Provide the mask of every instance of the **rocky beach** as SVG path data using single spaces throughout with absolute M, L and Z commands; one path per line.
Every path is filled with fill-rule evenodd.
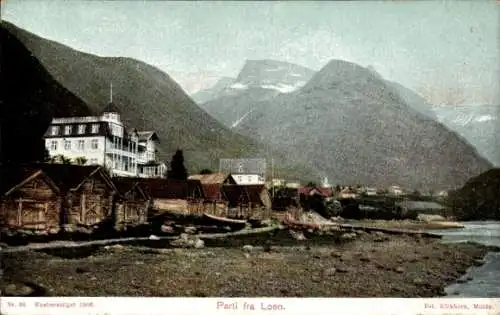
M 438 239 L 424 237 L 420 235 L 390 235 L 378 232 L 368 233 L 359 231 L 354 235 L 329 241 L 323 237 L 322 242 L 308 240 L 297 240 L 296 234 L 285 246 L 277 241 L 247 241 L 241 239 L 237 242 L 207 242 L 203 248 L 156 248 L 134 245 L 118 245 L 104 246 L 88 249 L 82 255 L 64 258 L 52 252 L 31 251 L 2 253 L 3 280 L 1 285 L 2 295 L 77 296 L 219 296 L 330 297 L 436 297 L 445 295 L 444 288 L 460 280 L 470 266 L 483 264 L 488 248 L 477 244 L 466 243 L 444 244 Z M 292 236 L 293 232 L 283 229 L 280 233 Z

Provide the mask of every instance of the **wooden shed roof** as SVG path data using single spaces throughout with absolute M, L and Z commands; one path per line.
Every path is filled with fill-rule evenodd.
M 72 189 L 78 189 L 85 180 L 86 179 L 97 173 L 104 178 L 110 189 L 116 191 L 116 188 L 107 174 L 102 167 L 97 165 L 85 166 L 66 164 L 38 163 L 33 163 L 29 164 L 23 164 L 15 166 L 9 166 L 10 170 L 13 174 L 5 177 L 9 179 L 4 181 L 3 177 L 1 181 L 3 186 L 3 182 L 8 185 L 19 178 L 24 176 L 26 178 L 40 171 L 50 178 L 53 183 L 57 186 L 59 190 L 64 191 Z
M 125 177 L 113 177 L 112 180 L 119 194 L 124 198 L 127 194 L 135 189 L 138 190 L 145 200 L 149 199 L 149 196 L 140 184 L 140 182 L 137 178 Z
M 152 198 L 177 199 L 186 199 L 190 197 L 198 190 L 201 195 L 203 192 L 200 181 L 196 180 L 178 180 L 158 178 L 139 178 L 140 184 L 145 190 Z
M 189 179 L 195 180 L 199 180 L 203 185 L 208 184 L 223 184 L 228 175 L 221 173 L 213 173 L 211 174 L 197 174 L 191 175 L 190 174 Z
M 55 192 L 59 192 L 59 188 L 55 184 L 47 175 L 40 170 L 36 170 L 25 167 L 5 167 L 0 169 L 0 196 L 5 196 L 9 194 L 17 188 L 22 186 L 26 183 L 37 177 L 42 176 L 44 177 L 44 179 Z
M 267 189 L 266 189 L 265 185 L 244 185 L 246 186 L 238 185 L 223 185 L 223 192 L 226 199 L 231 203 L 237 204 L 241 201 L 248 202 L 264 204 L 264 202 L 261 195 L 263 192 L 267 193 Z

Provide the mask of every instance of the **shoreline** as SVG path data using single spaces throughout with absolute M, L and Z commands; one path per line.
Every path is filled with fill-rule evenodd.
M 275 242 L 269 248 L 258 244 L 243 246 L 239 244 L 226 247 L 207 247 L 200 249 L 145 248 L 136 246 L 116 245 L 99 248 L 83 257 L 70 259 L 35 251 L 2 253 L 2 267 L 4 274 L 3 293 L 6 285 L 29 283 L 39 285 L 38 295 L 60 296 L 239 296 L 308 297 L 431 297 L 446 296 L 444 289 L 464 276 L 470 267 L 480 265 L 491 248 L 473 243 L 443 244 L 439 240 L 416 236 L 358 232 L 354 240 L 331 244 L 297 241 L 285 247 Z

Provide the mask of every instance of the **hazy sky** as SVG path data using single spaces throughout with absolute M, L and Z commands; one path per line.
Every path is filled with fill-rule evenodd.
M 76 49 L 104 56 L 124 56 L 136 58 L 156 66 L 168 73 L 189 92 L 210 86 L 223 76 L 236 76 L 246 59 L 274 59 L 288 61 L 318 70 L 332 59 L 342 59 L 358 63 L 363 66 L 373 65 L 385 78 L 396 81 L 421 93 L 435 103 L 458 102 L 463 95 L 465 103 L 500 103 L 499 90 L 500 67 L 499 44 L 499 4 L 489 0 L 459 1 L 411 1 L 299 2 L 252 2 L 108 1 L 2 0 L 2 18 L 38 35 L 66 44 Z

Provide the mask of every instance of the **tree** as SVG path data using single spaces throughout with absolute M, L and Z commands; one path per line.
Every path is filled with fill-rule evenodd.
M 51 158 L 48 150 L 45 147 L 44 151 L 43 162 L 50 162 L 51 160 Z
M 71 164 L 71 159 L 61 154 L 50 158 L 48 162 L 52 163 L 61 164 Z
M 170 164 L 170 169 L 167 173 L 167 177 L 171 179 L 182 180 L 186 180 L 188 176 L 187 170 L 186 169 L 184 165 L 184 159 L 182 150 L 177 150 L 175 154 L 172 157 Z
M 308 182 L 306 186 L 312 188 L 317 187 L 317 184 L 314 182 Z
M 202 169 L 200 172 L 200 174 L 211 174 L 214 172 L 209 169 Z
M 75 164 L 78 165 L 85 165 L 87 161 L 87 158 L 83 157 L 78 157 L 74 159 Z

